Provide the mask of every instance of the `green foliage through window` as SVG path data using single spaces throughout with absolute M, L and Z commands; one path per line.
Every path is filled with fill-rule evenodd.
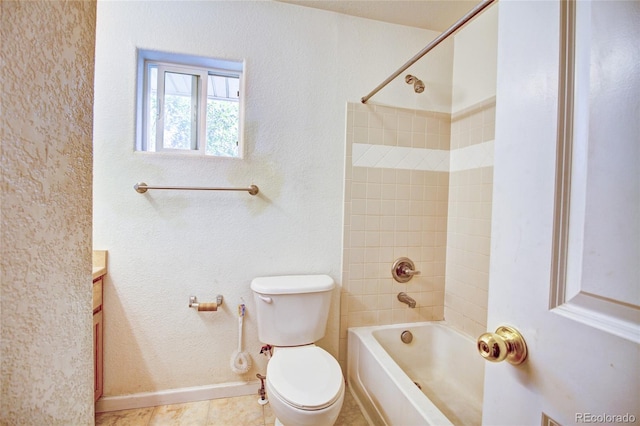
M 215 100 L 208 100 L 207 107 L 206 155 L 238 157 L 239 113 L 239 102 Z

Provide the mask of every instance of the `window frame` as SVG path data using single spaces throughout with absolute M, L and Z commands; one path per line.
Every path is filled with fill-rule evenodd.
M 243 159 L 244 152 L 244 62 L 200 57 L 143 50 L 138 48 L 136 102 L 137 108 L 135 152 L 166 153 L 178 155 L 195 155 L 199 157 L 214 158 Z M 238 78 L 238 124 L 237 155 L 231 156 L 206 154 L 208 85 L 210 76 L 217 76 L 229 78 Z M 198 87 L 191 90 L 198 91 L 195 136 L 190 149 L 182 149 L 165 147 L 163 134 L 164 108 L 164 96 L 165 72 L 176 73 L 197 76 Z M 151 107 L 150 103 L 151 94 L 149 70 L 154 65 L 157 70 L 157 94 L 158 106 L 156 119 L 152 120 L 150 116 Z M 154 150 L 149 149 L 150 125 L 154 125 L 156 129 L 155 146 Z

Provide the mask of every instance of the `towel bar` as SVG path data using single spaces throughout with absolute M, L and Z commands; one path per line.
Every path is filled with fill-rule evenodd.
M 247 191 L 251 195 L 255 195 L 259 193 L 259 188 L 255 185 L 251 185 L 247 188 L 234 188 L 212 187 L 199 187 L 177 186 L 154 186 L 148 185 L 143 182 L 139 182 L 134 185 L 134 189 L 139 193 L 145 193 L 148 189 L 177 190 L 202 190 L 225 191 Z

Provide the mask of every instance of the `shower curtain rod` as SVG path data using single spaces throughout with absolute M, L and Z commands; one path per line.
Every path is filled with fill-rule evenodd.
M 368 94 L 361 98 L 361 103 L 365 103 L 380 90 L 384 87 L 435 47 L 463 26 L 469 21 L 497 0 L 483 0 L 459 20 L 441 34 L 413 57 Z

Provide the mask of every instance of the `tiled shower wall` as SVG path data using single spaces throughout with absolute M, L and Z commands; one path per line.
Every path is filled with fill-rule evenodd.
M 347 331 L 349 327 L 447 319 L 453 326 L 475 337 L 481 329 L 486 328 L 486 318 L 493 159 L 493 134 L 496 100 L 491 99 L 453 115 L 381 106 L 349 103 L 347 107 L 347 124 L 344 245 L 340 332 L 340 363 L 346 367 Z M 396 258 L 408 256 L 422 273 L 405 284 L 396 283 L 391 276 L 391 266 Z M 405 291 L 418 302 L 413 310 L 396 300 L 399 291 Z
M 487 306 L 492 202 L 493 150 L 495 119 L 495 97 L 465 110 L 453 114 L 451 126 L 451 171 L 449 177 L 449 194 L 445 286 L 445 318 L 448 323 L 475 338 L 486 331 Z
M 340 361 L 344 368 L 346 364 L 347 327 L 433 320 L 442 320 L 444 313 L 444 289 L 447 219 L 449 145 L 450 139 L 450 115 L 446 114 L 359 104 L 347 104 L 347 142 L 343 274 L 341 300 Z M 405 284 L 396 283 L 391 276 L 391 268 L 395 258 L 409 257 L 421 273 Z M 417 308 L 411 309 L 397 300 L 397 294 L 403 290 L 417 301 Z

